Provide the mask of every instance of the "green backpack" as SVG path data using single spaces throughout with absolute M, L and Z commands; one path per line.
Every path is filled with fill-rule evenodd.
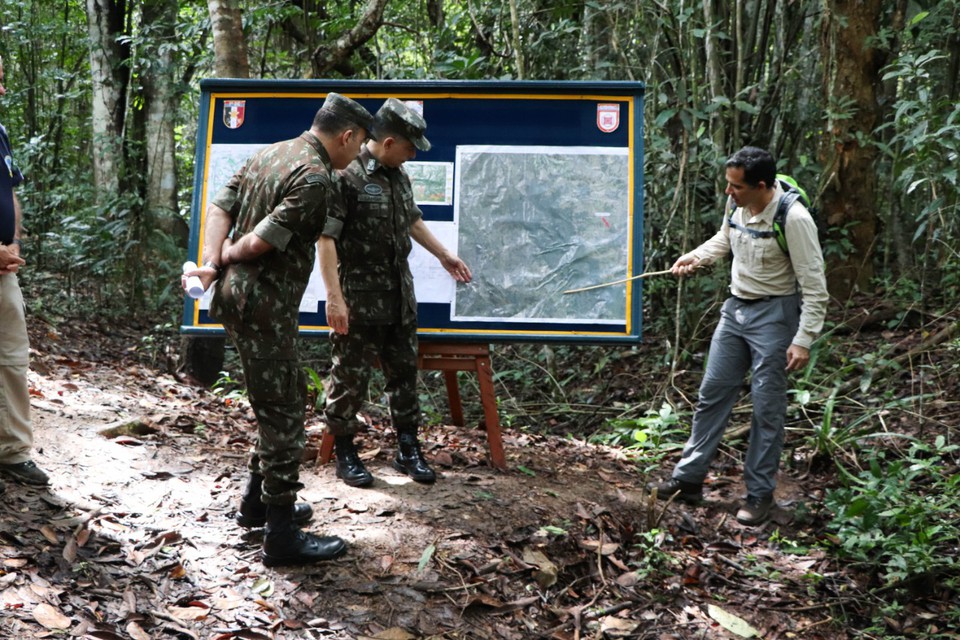
M 735 228 L 747 233 L 756 238 L 775 238 L 778 245 L 783 252 L 789 256 L 789 252 L 785 235 L 785 228 L 787 213 L 792 205 L 799 199 L 808 210 L 817 222 L 815 212 L 806 193 L 791 176 L 778 173 L 776 177 L 785 193 L 779 203 L 772 222 L 773 231 L 760 231 L 750 228 L 743 227 L 733 222 L 732 215 L 736 207 L 732 207 L 728 213 L 727 223 L 730 227 Z

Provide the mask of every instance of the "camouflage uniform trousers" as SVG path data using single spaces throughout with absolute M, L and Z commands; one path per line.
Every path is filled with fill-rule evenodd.
M 297 354 L 289 357 L 272 353 L 257 341 L 241 337 L 227 328 L 241 359 L 250 403 L 258 423 L 258 438 L 248 466 L 251 473 L 257 473 L 264 476 L 262 501 L 267 504 L 290 505 L 295 503 L 298 491 L 304 486 L 299 480 L 299 470 L 305 446 L 306 377 Z
M 417 357 L 418 347 L 416 322 L 378 325 L 351 325 L 347 335 L 331 333 L 332 367 L 325 411 L 325 421 L 333 436 L 355 435 L 361 426 L 356 416 L 366 396 L 370 378 L 377 355 L 386 380 L 385 387 L 394 428 L 397 432 L 418 430 L 420 422 L 420 409 L 417 391 Z

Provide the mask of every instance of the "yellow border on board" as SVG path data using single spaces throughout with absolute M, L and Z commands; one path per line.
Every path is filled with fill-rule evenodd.
M 428 100 L 441 99 L 504 99 L 527 100 L 567 100 L 625 102 L 629 111 L 628 152 L 628 187 L 630 194 L 634 194 L 634 145 L 635 125 L 634 110 L 635 97 L 586 94 L 566 94 L 458 93 L 368 92 L 341 94 L 354 99 L 389 98 Z M 418 329 L 418 333 L 497 335 L 536 335 L 613 337 L 630 336 L 633 324 L 632 307 L 634 282 L 626 282 L 626 316 L 624 332 L 593 332 L 552 330 L 548 331 L 521 330 L 511 331 L 496 329 L 458 329 L 454 328 Z M 268 92 L 255 94 L 230 92 L 228 93 L 209 93 L 209 111 L 206 135 L 202 186 L 200 203 L 206 203 L 210 153 L 214 128 L 215 106 L 218 100 L 259 98 L 325 98 L 328 92 Z M 634 198 L 628 200 L 628 256 L 626 278 L 631 276 L 635 256 L 633 244 Z M 201 204 L 197 262 L 200 265 L 203 247 L 206 206 Z M 193 327 L 220 327 L 219 323 L 199 323 L 199 301 L 194 301 Z M 302 325 L 298 329 L 312 331 L 330 331 L 330 326 Z

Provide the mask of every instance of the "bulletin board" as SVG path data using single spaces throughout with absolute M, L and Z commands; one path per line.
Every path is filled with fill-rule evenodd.
M 423 113 L 432 147 L 404 165 L 412 180 L 418 206 L 432 232 L 467 263 L 473 274 L 473 283 L 456 284 L 429 253 L 415 243 L 410 258 L 418 303 L 418 330 L 421 340 L 508 342 L 639 342 L 641 335 L 641 279 L 570 295 L 563 292 L 603 282 L 621 281 L 642 273 L 643 185 L 643 84 L 632 82 L 376 81 L 282 80 L 202 80 L 188 259 L 201 262 L 205 208 L 214 195 L 254 152 L 274 142 L 295 137 L 307 129 L 329 90 L 355 99 L 373 114 L 388 96 L 404 100 Z M 326 336 L 325 293 L 317 265 L 300 306 L 301 334 Z M 209 298 L 185 299 L 182 332 L 195 335 L 223 333 L 219 324 L 208 315 Z

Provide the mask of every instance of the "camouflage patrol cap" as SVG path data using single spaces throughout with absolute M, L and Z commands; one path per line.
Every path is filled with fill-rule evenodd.
M 427 124 L 421 115 L 396 98 L 388 98 L 376 113 L 374 129 L 381 138 L 385 133 L 395 133 L 407 138 L 419 151 L 429 151 L 432 145 L 424 135 Z
M 333 92 L 329 92 L 321 108 L 331 112 L 338 116 L 356 124 L 364 128 L 369 134 L 373 128 L 374 119 L 370 112 L 357 102 L 340 94 Z

